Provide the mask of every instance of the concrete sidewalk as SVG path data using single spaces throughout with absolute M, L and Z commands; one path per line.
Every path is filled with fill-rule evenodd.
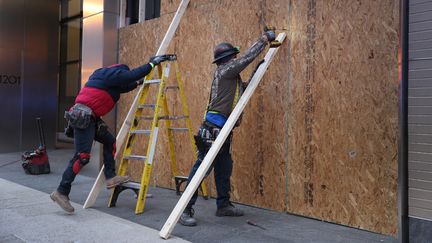
M 37 230 L 47 227 L 49 231 L 42 236 L 41 241 L 50 242 L 87 242 L 82 238 L 76 237 L 104 236 L 107 228 L 113 236 L 104 242 L 114 242 L 119 232 L 115 232 L 112 227 L 100 224 L 104 222 L 131 222 L 131 225 L 141 224 L 144 229 L 153 229 L 155 240 L 159 240 L 156 233 L 163 225 L 180 197 L 176 195 L 175 191 L 151 186 L 148 191 L 154 196 L 146 201 L 145 213 L 137 215 L 133 213 L 137 202 L 133 191 L 127 190 L 121 194 L 116 207 L 108 208 L 107 203 L 110 196 L 110 190 L 102 190 L 91 210 L 82 210 L 82 206 L 95 180 L 87 170 L 85 166 L 74 182 L 70 196 L 75 206 L 76 212 L 74 216 L 66 216 L 57 205 L 50 201 L 48 194 L 57 188 L 64 170 L 74 151 L 69 149 L 48 150 L 51 168 L 51 173 L 37 176 L 25 174 L 19 161 L 21 153 L 0 154 L 0 178 L 37 190 L 39 194 L 29 189 L 29 195 L 23 191 L 20 196 L 12 194 L 11 200 L 16 197 L 15 202 L 0 200 L 0 242 L 13 242 L 15 236 L 26 236 L 24 231 L 33 231 L 29 235 L 36 234 Z M 195 216 L 199 222 L 197 227 L 186 227 L 179 224 L 173 229 L 173 235 L 192 242 L 236 242 L 314 243 L 395 243 L 398 241 L 393 237 L 379 234 L 280 212 L 237 204 L 246 214 L 242 217 L 215 217 L 216 206 L 214 199 L 204 200 L 200 197 L 195 206 Z M 57 236 L 64 233 L 57 225 L 46 227 L 47 222 L 56 222 L 70 221 L 65 228 L 74 232 L 67 236 L 76 238 L 58 240 Z M 98 218 L 97 211 L 123 221 L 117 221 L 112 218 L 98 223 L 99 227 L 89 228 L 82 226 L 80 222 L 84 223 Z M 246 220 L 253 220 L 267 229 L 265 230 L 247 224 Z M 10 212 L 21 218 L 22 222 L 15 222 L 5 217 L 11 217 Z M 136 242 L 154 242 L 146 239 L 147 234 L 142 233 Z M 133 233 L 124 237 L 126 242 L 133 241 L 137 236 Z M 50 216 L 43 217 L 37 216 L 47 211 Z M 28 222 L 23 216 L 29 215 L 33 223 Z M 32 198 L 32 203 L 24 203 L 26 198 Z M 5 198 L 0 185 L 0 198 Z M 6 204 L 14 209 L 3 210 Z M 37 209 L 30 209 L 24 205 L 31 205 Z M 14 222 L 13 228 L 7 221 Z M 118 227 L 120 231 L 127 226 Z M 102 241 L 92 237 L 94 241 Z M 30 242 L 34 240 L 24 239 Z M 31 229 L 37 226 L 36 230 Z
M 72 203 L 76 210 L 75 214 L 70 215 L 65 213 L 51 201 L 48 194 L 23 186 L 22 186 L 0 178 L 0 242 L 189 242 L 178 238 L 172 237 L 167 241 L 159 238 L 158 231 L 118 217 L 112 216 L 97 210 L 91 209 L 83 211 L 82 205 Z

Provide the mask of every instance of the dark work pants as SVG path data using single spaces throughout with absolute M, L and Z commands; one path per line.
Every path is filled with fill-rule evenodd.
M 217 192 L 217 201 L 216 199 L 217 208 L 222 208 L 228 206 L 230 201 L 230 188 L 231 190 L 230 182 L 230 178 L 232 173 L 233 163 L 230 151 L 231 141 L 231 136 L 229 136 L 217 155 L 212 165 L 209 169 L 206 175 L 210 174 L 212 168 L 214 168 L 214 172 L 216 188 Z M 188 183 L 191 181 L 193 176 L 194 176 L 206 154 L 202 152 L 198 152 L 198 158 L 193 167 L 188 177 Z M 192 208 L 196 201 L 198 196 L 198 188 L 194 194 L 187 206 L 188 209 Z
M 79 153 L 86 153 L 90 154 L 93 142 L 95 140 L 103 144 L 103 150 L 104 172 L 106 179 L 112 178 L 116 175 L 115 170 L 115 162 L 114 158 L 115 148 L 115 137 L 108 131 L 102 134 L 96 133 L 97 127 L 96 123 L 93 119 L 87 128 L 83 129 L 74 128 L 74 139 L 75 153 L 69 164 L 63 174 L 62 179 L 59 186 L 57 190 L 64 195 L 69 195 L 71 189 L 71 185 L 74 180 L 76 176 L 72 168 L 76 160 L 79 159 Z

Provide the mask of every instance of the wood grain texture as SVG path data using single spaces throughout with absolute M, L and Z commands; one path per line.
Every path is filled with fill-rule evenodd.
M 397 120 L 398 108 L 397 55 L 399 24 L 398 2 L 388 0 L 381 1 L 305 0 L 237 0 L 197 0 L 190 3 L 169 49 L 178 55 L 193 126 L 196 132 L 201 122 L 204 110 L 207 104 L 214 67 L 211 63 L 214 46 L 224 40 L 241 46 L 242 52 L 258 38 L 265 24 L 273 25 L 287 32 L 287 39 L 263 79 L 245 110 L 241 126 L 235 129 L 232 150 L 234 165 L 232 180 L 232 200 L 241 203 L 298 214 L 395 236 L 397 225 L 396 191 L 397 187 L 397 147 L 398 127 Z M 163 15 L 159 18 L 123 28 L 120 32 L 120 60 L 134 67 L 147 61 L 159 44 L 172 18 L 180 0 L 164 0 L 161 7 Z M 163 121 L 155 157 L 152 181 L 159 186 L 173 188 Z M 194 162 L 189 143 L 180 142 L 187 139 L 186 135 L 176 135 L 176 148 L 180 174 L 187 175 Z M 123 95 L 119 104 L 118 115 L 118 125 L 122 121 L 135 94 Z M 181 109 L 178 99 L 170 101 L 170 110 L 174 113 Z M 130 168 L 135 179 L 140 177 L 141 167 L 138 163 Z M 244 80 L 248 79 L 258 59 L 241 74 Z M 141 149 L 146 150 L 143 142 Z
M 292 40 L 292 80 L 290 94 L 292 98 L 289 110 L 289 159 L 289 183 L 288 207 L 289 211 L 312 217 L 388 234 L 395 234 L 397 223 L 396 191 L 397 185 L 397 118 L 398 110 L 397 87 L 397 46 L 398 18 L 395 14 L 399 6 L 393 1 L 366 2 L 362 1 L 309 1 L 307 5 L 293 0 L 292 19 L 293 19 L 292 32 L 296 35 Z

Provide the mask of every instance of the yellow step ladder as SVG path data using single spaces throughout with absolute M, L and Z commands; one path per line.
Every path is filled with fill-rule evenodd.
M 160 120 L 165 120 L 171 163 L 171 172 L 176 184 L 176 188 L 177 194 L 180 194 L 180 187 L 182 182 L 187 181 L 187 177 L 178 175 L 173 132 L 188 132 L 195 160 L 197 158 L 196 147 L 191 127 L 191 122 L 187 106 L 178 64 L 176 55 L 168 55 L 170 60 L 157 66 L 158 79 L 152 79 L 153 75 L 153 71 L 145 77 L 143 90 L 139 95 L 138 106 L 135 112 L 134 118 L 129 130 L 118 170 L 118 175 L 124 176 L 126 174 L 128 167 L 130 161 L 145 161 L 141 179 L 141 183 L 129 182 L 120 185 L 114 188 L 111 195 L 108 206 L 111 207 L 115 206 L 117 200 L 120 193 L 127 189 L 133 190 L 137 196 L 137 202 L 135 212 L 137 214 L 143 213 L 151 174 L 153 159 L 157 142 L 159 123 Z M 183 115 L 170 116 L 166 96 L 166 91 L 170 89 L 179 91 L 180 99 L 182 106 Z M 138 136 L 146 136 L 148 139 L 147 151 L 145 155 L 133 154 L 133 148 Z M 149 93 L 151 85 L 159 85 L 157 96 L 155 105 L 146 103 Z M 170 69 L 172 62 L 175 68 L 177 85 L 173 86 L 167 86 L 167 80 L 170 73 Z M 171 127 L 171 120 L 185 120 L 185 128 L 175 128 Z M 141 129 L 140 123 L 144 120 L 152 120 L 151 129 Z M 200 186 L 204 198 L 208 199 L 207 190 L 203 181 Z M 144 116 L 144 109 L 154 109 L 153 116 Z M 163 112 L 162 116 L 160 113 L 161 109 Z

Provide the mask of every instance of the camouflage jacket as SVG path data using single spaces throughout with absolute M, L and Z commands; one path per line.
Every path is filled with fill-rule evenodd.
M 268 42 L 266 38 L 262 36 L 241 56 L 221 65 L 217 66 L 216 70 L 215 70 L 211 88 L 210 96 L 207 111 L 213 111 L 221 114 L 228 118 L 237 103 L 245 88 L 245 87 L 239 74 L 264 50 L 266 45 Z

